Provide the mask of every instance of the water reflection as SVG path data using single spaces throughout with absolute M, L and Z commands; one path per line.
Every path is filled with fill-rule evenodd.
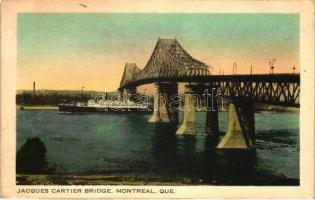
M 152 151 L 158 154 L 159 152 L 164 153 L 176 154 L 177 140 L 177 138 L 175 134 L 177 128 L 177 124 L 157 123 L 159 124 L 155 124 L 154 130 L 154 134 L 152 138 L 153 147 Z
M 193 136 L 177 136 L 175 133 L 177 129 L 177 125 L 163 124 L 156 124 L 154 128 L 154 136 L 152 139 L 152 155 L 155 165 L 153 168 L 154 172 L 160 173 L 163 172 L 168 172 L 170 176 L 182 176 L 187 183 L 198 184 L 222 184 L 227 182 L 231 185 L 243 184 L 249 182 L 253 182 L 257 174 L 256 169 L 256 151 L 238 150 L 220 150 L 216 148 L 219 140 L 218 135 L 214 136 L 201 135 Z M 202 147 L 197 148 L 197 143 L 201 141 Z
M 179 161 L 177 154 L 177 138 L 174 133 L 175 133 L 176 129 L 176 125 L 172 124 L 166 124 L 163 123 L 159 124 L 154 124 L 154 132 L 151 138 L 151 152 L 152 171 L 156 174 L 161 175 L 172 176 L 172 174 L 176 173 L 177 169 L 177 164 Z
M 223 182 L 227 180 L 230 185 L 241 185 L 247 182 L 248 182 L 252 183 L 255 178 L 255 175 L 257 175 L 256 170 L 256 152 L 254 151 L 242 150 L 233 149 L 227 150 L 228 149 L 222 150 L 217 149 L 217 155 L 219 156 L 220 160 L 219 164 L 220 166 L 220 171 L 217 173 L 220 173 L 220 179 L 218 179 L 219 182 Z

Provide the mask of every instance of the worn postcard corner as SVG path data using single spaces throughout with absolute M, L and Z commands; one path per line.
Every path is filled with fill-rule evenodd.
M 1 4 L 1 167 L 1 196 L 5 198 L 155 198 L 309 198 L 314 196 L 314 7 L 313 1 L 213 1 L 195 0 L 154 1 L 136 0 L 130 2 L 111 0 L 76 0 L 72 1 L 60 0 L 3 0 Z

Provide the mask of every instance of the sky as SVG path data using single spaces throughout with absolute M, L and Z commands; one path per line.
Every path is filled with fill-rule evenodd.
M 195 58 L 213 67 L 213 73 L 232 74 L 233 63 L 237 62 L 237 74 L 250 74 L 250 66 L 253 65 L 253 73 L 269 73 L 269 61 L 276 58 L 274 73 L 291 73 L 294 65 L 299 72 L 299 14 L 230 14 L 184 13 L 95 13 L 21 13 L 18 15 L 17 46 L 17 90 L 31 89 L 34 80 L 39 89 L 72 90 L 80 90 L 83 85 L 86 90 L 113 91 L 118 88 L 126 62 L 135 62 L 141 69 L 145 66 L 156 44 L 158 38 L 176 38 L 184 49 Z

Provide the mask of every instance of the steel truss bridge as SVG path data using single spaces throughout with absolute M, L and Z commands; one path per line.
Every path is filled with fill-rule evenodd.
M 144 84 L 164 82 L 170 83 L 187 82 L 185 83 L 210 85 L 216 87 L 219 95 L 220 94 L 227 98 L 236 99 L 245 99 L 254 102 L 288 106 L 299 107 L 300 79 L 300 74 L 247 74 L 243 75 L 239 74 L 235 75 L 211 75 L 211 74 L 207 65 L 195 59 L 186 52 L 181 46 L 176 39 L 161 39 L 159 38 L 151 56 L 145 67 L 141 70 L 135 63 L 126 63 L 124 73 L 120 83 L 119 90 L 136 88 L 136 87 Z
M 231 100 L 228 109 L 228 124 L 227 132 L 216 148 L 233 149 L 255 149 L 255 130 L 254 103 L 263 103 L 286 106 L 299 107 L 300 79 L 299 74 L 277 74 L 213 75 L 209 70 L 209 66 L 195 59 L 188 54 L 175 39 L 159 39 L 150 58 L 145 67 L 141 69 L 134 63 L 127 63 L 121 80 L 119 88 L 126 100 L 127 93 L 136 93 L 136 87 L 144 84 L 155 83 L 154 100 L 154 110 L 149 122 L 153 123 L 170 122 L 178 123 L 178 112 L 171 107 L 171 95 L 178 92 L 178 83 L 183 82 L 187 83 L 185 86 L 183 122 L 176 131 L 176 135 L 189 135 L 191 136 L 196 134 L 195 100 L 191 94 L 196 93 L 215 88 L 217 95 L 220 95 Z M 205 133 L 210 136 L 216 136 L 219 130 L 218 119 L 218 109 L 216 109 L 217 104 L 215 102 L 212 109 L 206 112 Z

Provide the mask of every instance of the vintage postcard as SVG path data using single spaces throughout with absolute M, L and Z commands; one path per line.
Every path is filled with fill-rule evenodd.
M 4 0 L 1 4 L 1 193 L 2 198 L 192 198 L 297 198 L 314 196 L 314 3 L 310 1 L 223 1 L 189 0 L 160 1 L 78 0 L 71 1 L 61 0 Z

